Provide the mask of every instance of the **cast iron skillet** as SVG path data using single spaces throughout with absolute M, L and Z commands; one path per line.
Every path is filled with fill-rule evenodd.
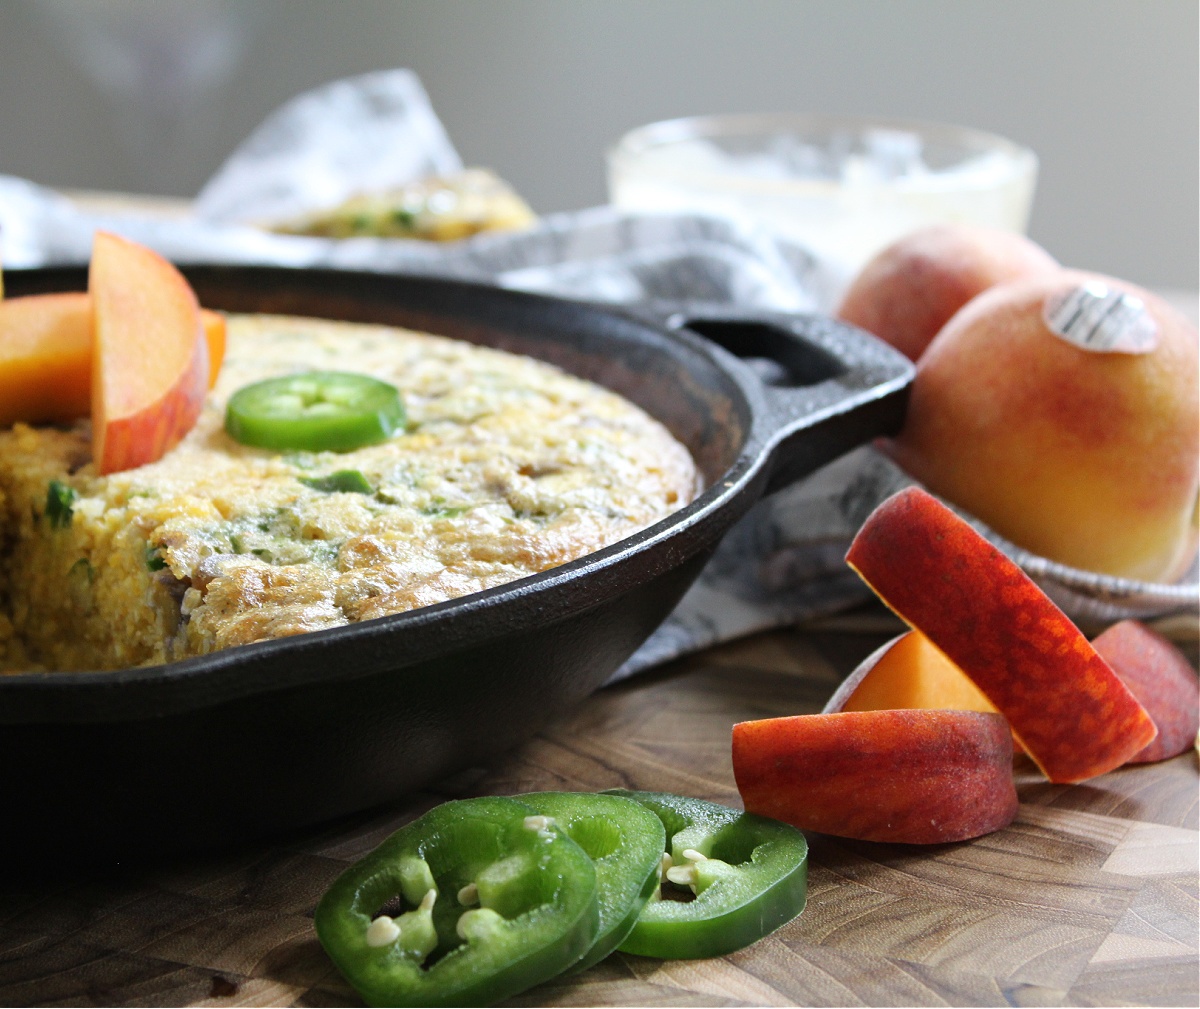
M 695 502 L 626 541 L 553 570 L 450 602 L 358 624 L 244 646 L 162 667 L 87 673 L 0 676 L 0 798 L 5 846 L 24 857 L 127 858 L 240 843 L 379 804 L 464 767 L 485 763 L 600 686 L 670 612 L 725 532 L 757 499 L 876 435 L 893 432 L 901 421 L 911 369 L 906 360 L 868 335 L 820 316 L 773 317 L 664 306 L 638 313 L 450 281 L 373 274 L 257 267 L 198 267 L 185 271 L 205 306 L 235 311 L 277 312 L 403 325 L 531 355 L 617 390 L 659 419 L 692 451 L 707 485 Z M 7 272 L 6 285 L 12 295 L 85 287 L 83 269 Z

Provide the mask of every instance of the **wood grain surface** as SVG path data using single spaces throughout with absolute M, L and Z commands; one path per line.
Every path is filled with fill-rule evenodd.
M 1021 811 L 1012 827 L 972 842 L 919 849 L 812 836 L 809 904 L 803 916 L 746 950 L 717 960 L 664 962 L 617 953 L 582 975 L 547 983 L 509 1003 L 524 1006 L 921 1005 L 1197 1005 L 1198 811 L 1196 753 L 1158 764 L 1126 768 L 1078 786 L 1049 785 L 1027 761 L 1016 765 Z M 78 879 L 37 878 L 8 884 L 0 896 L 0 1005 L 323 1006 L 361 1004 L 325 956 L 312 931 L 313 906 L 333 877 L 403 823 L 446 797 L 554 788 L 588 790 L 619 786 L 674 791 L 737 805 L 730 761 L 730 725 L 739 719 L 818 711 L 841 678 L 882 639 L 879 635 L 810 628 L 769 633 L 711 650 L 596 695 L 493 768 L 472 771 L 389 808 L 267 845 L 154 867 L 128 866 Z

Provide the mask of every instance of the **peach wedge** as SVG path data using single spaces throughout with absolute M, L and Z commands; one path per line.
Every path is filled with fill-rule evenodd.
M 95 236 L 89 279 L 94 314 L 91 411 L 93 420 L 93 457 L 98 473 L 106 474 L 155 462 L 190 431 L 200 413 L 209 382 L 209 355 L 196 296 L 177 269 L 153 251 L 112 234 L 99 231 Z
M 1168 640 L 1137 621 L 1127 620 L 1113 625 L 1093 640 L 1093 646 L 1148 712 L 1158 729 L 1158 736 L 1130 759 L 1130 763 L 1145 763 L 1171 758 L 1192 747 L 1200 729 L 1200 685 L 1195 672 L 1183 654 Z
M 12 298 L 0 301 L 0 428 L 18 421 L 29 423 L 66 422 L 88 415 L 90 399 L 90 378 L 92 354 L 92 320 L 91 301 L 87 294 L 74 292 Z
M 735 778 L 747 811 L 782 820 L 799 828 L 869 841 L 917 844 L 947 843 L 969 839 L 1004 827 L 1014 819 L 1019 805 L 1012 777 L 1012 740 L 1006 721 L 996 713 L 926 710 L 883 710 L 783 717 L 739 723 L 733 727 L 732 753 Z

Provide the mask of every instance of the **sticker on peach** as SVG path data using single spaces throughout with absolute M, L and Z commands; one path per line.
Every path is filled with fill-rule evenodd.
M 1043 322 L 1053 334 L 1082 349 L 1100 353 L 1145 354 L 1153 351 L 1159 343 L 1159 328 L 1143 301 L 1137 297 L 1095 279 L 1069 289 L 1056 292 L 1047 297 L 1043 307 Z

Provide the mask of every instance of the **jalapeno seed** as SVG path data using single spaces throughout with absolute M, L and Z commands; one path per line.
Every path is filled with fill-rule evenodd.
M 395 941 L 401 934 L 401 930 L 396 924 L 393 918 L 387 915 L 381 915 L 372 921 L 366 932 L 366 941 L 368 946 L 375 948 L 386 946 Z
M 485 939 L 497 933 L 504 921 L 503 917 L 495 911 L 489 908 L 477 908 L 466 911 L 459 917 L 456 927 L 457 936 L 468 943 Z

